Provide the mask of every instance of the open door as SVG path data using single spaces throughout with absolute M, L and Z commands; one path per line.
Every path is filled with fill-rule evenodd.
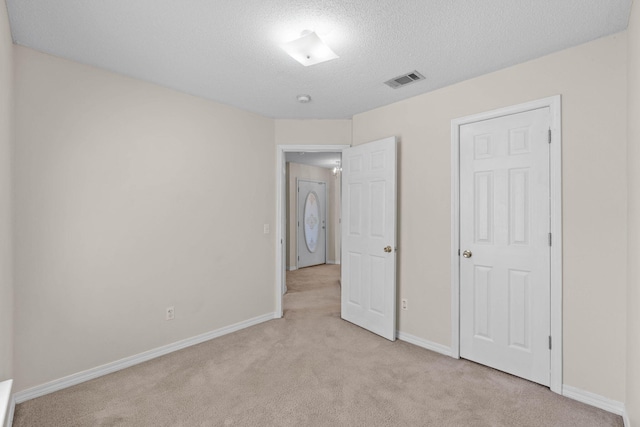
M 355 324 L 392 341 L 396 339 L 396 149 L 396 137 L 391 137 L 342 150 L 342 233 L 341 314 L 343 319 Z

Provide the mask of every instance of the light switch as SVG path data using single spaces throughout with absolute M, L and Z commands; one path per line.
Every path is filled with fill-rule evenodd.
M 269 224 L 264 224 L 264 229 L 263 227 L 264 233 L 265 234 L 269 234 L 270 232 L 270 228 Z

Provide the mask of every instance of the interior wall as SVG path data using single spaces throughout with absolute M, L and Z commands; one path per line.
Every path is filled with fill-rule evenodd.
M 327 218 L 327 236 L 326 240 L 327 248 L 327 255 L 326 262 L 330 264 L 336 264 L 340 262 L 339 215 L 339 178 L 335 177 L 329 169 L 294 163 L 287 163 L 288 178 L 287 193 L 287 241 L 287 270 L 294 269 L 297 265 L 297 196 L 296 185 L 298 179 L 322 182 L 326 182 Z
M 358 144 L 394 135 L 399 136 L 399 298 L 408 299 L 409 310 L 399 312 L 399 330 L 423 339 L 447 346 L 451 344 L 451 282 L 450 269 L 451 179 L 450 152 L 452 119 L 558 94 L 562 94 L 563 172 L 563 276 L 564 383 L 621 402 L 625 401 L 626 295 L 626 151 L 626 35 L 622 33 L 592 42 L 355 116 L 353 120 L 353 143 Z
M 12 267 L 11 191 L 11 164 L 13 94 L 13 47 L 5 1 L 0 1 L 0 381 L 12 378 L 13 374 L 13 290 Z
M 277 119 L 275 122 L 275 145 L 350 145 L 352 142 L 352 120 L 305 120 L 283 119 Z
M 640 426 L 640 118 L 640 5 L 636 0 L 632 7 L 628 30 L 628 97 L 627 126 L 628 150 L 627 154 L 628 198 L 628 270 L 627 303 L 627 384 L 625 404 L 629 419 L 632 426 Z
M 263 224 L 274 224 L 275 153 L 274 120 L 17 46 L 14 51 L 16 103 L 15 118 L 15 275 L 16 283 L 15 364 L 16 392 L 52 380 L 274 311 L 274 236 L 263 233 Z M 175 321 L 165 321 L 165 308 L 175 306 Z

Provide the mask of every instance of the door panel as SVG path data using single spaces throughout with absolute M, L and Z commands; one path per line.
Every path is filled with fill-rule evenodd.
M 361 145 L 344 150 L 342 155 L 343 217 L 347 220 L 342 233 L 342 318 L 391 340 L 395 340 L 396 330 L 395 322 L 396 298 L 395 280 L 396 270 L 396 138 L 388 138 L 383 140 Z
M 479 266 L 475 265 L 473 294 L 474 302 L 474 331 L 475 337 L 482 338 L 493 342 L 491 319 L 491 297 L 492 279 L 491 275 L 492 267 Z
M 530 342 L 531 326 L 530 322 L 531 318 L 530 277 L 530 272 L 526 271 L 513 270 L 509 270 L 508 290 L 509 312 L 509 345 L 527 351 L 531 350 Z
M 297 219 L 298 223 L 297 234 L 298 268 L 322 264 L 326 263 L 326 183 L 320 182 L 302 180 L 298 180 L 297 187 L 298 192 L 297 213 Z
M 547 241 L 550 228 L 549 176 L 549 152 L 548 135 L 550 116 L 548 107 L 464 125 L 460 129 L 460 249 L 469 253 L 460 260 L 460 356 L 545 385 L 549 385 L 550 353 L 548 346 L 550 331 L 550 249 Z

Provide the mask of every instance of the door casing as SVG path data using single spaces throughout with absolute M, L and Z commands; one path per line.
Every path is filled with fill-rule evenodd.
M 276 150 L 276 231 L 275 235 L 276 253 L 275 292 L 276 305 L 274 318 L 281 318 L 283 315 L 283 310 L 282 299 L 283 295 L 286 291 L 286 264 L 286 244 L 285 240 L 286 220 L 286 166 L 285 153 L 290 152 L 341 152 L 351 145 L 277 145 Z
M 551 122 L 550 169 L 550 225 L 552 237 L 550 268 L 551 295 L 550 308 L 550 325 L 552 341 L 550 369 L 550 390 L 562 395 L 562 229 L 562 172 L 561 95 L 550 97 L 451 120 L 451 207 L 452 217 L 451 240 L 451 355 L 455 358 L 460 358 L 460 232 L 459 180 L 460 174 L 459 159 L 460 127 L 466 124 L 546 107 L 550 108 Z

